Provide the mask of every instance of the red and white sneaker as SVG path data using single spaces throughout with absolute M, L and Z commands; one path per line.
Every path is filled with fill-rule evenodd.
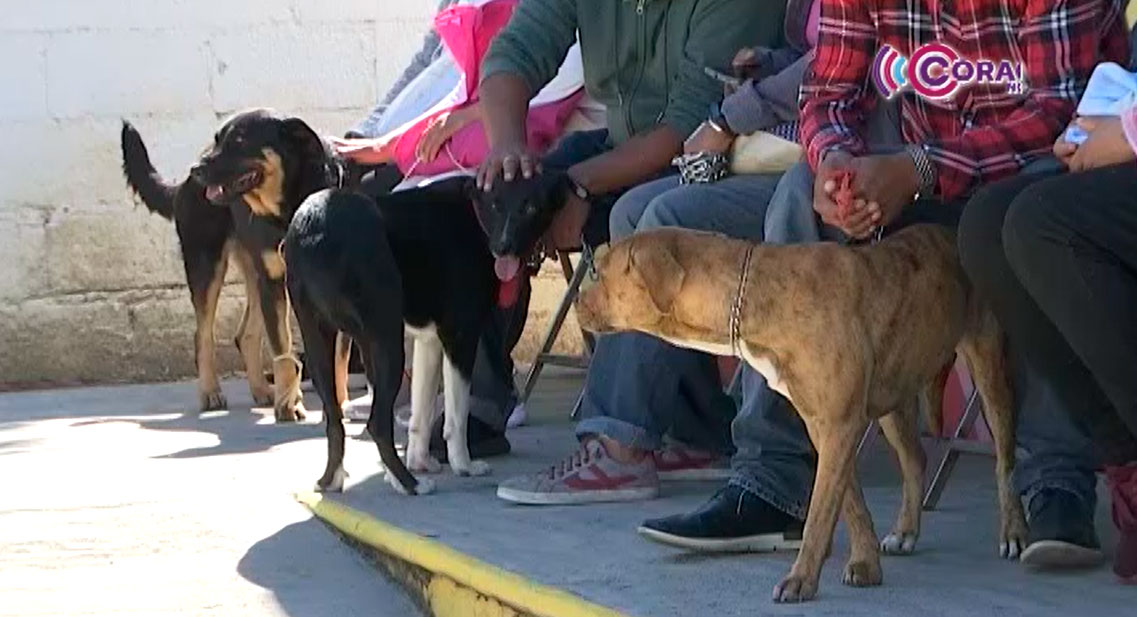
M 657 497 L 659 490 L 659 481 L 652 457 L 644 457 L 642 461 L 630 464 L 622 463 L 611 458 L 598 438 L 583 441 L 579 450 L 552 467 L 538 473 L 509 479 L 498 486 L 497 497 L 515 503 L 531 505 L 564 505 L 643 500 Z
M 731 475 L 730 461 L 728 457 L 692 448 L 671 440 L 665 440 L 664 445 L 652 454 L 659 479 L 663 481 L 720 480 L 729 479 Z

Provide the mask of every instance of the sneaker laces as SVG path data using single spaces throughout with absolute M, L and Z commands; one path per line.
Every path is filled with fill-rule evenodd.
M 552 466 L 549 471 L 551 479 L 556 480 L 564 477 L 601 458 L 603 452 L 602 448 L 590 448 L 591 443 L 586 443 L 576 451 L 558 463 Z
M 1104 470 L 1111 495 L 1113 520 L 1120 531 L 1133 533 L 1137 532 L 1137 463 L 1132 463 L 1125 466 L 1108 467 Z

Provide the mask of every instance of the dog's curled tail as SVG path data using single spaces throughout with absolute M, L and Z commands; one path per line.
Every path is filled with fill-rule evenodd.
M 176 187 L 167 183 L 155 169 L 150 160 L 149 154 L 140 134 L 128 121 L 123 120 L 121 135 L 121 142 L 123 161 L 123 171 L 128 184 L 150 211 L 172 220 L 174 215 L 174 206 Z

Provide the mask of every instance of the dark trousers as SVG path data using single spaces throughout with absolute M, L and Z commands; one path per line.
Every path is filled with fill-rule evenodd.
M 1078 422 L 1102 449 L 1105 462 L 1120 463 L 1137 459 L 1137 167 L 1132 162 L 1079 173 L 1051 177 L 1022 188 L 1010 203 L 1002 233 L 1009 268 L 1030 298 L 1017 304 L 1014 317 L 1021 344 L 1033 350 L 1039 370 L 1045 372 L 1060 393 L 1077 403 Z
M 973 281 L 991 303 L 1009 337 L 1012 346 L 1050 386 L 1075 427 L 1092 440 L 1099 462 L 1119 462 L 1133 459 L 1137 421 L 1137 285 L 1133 270 L 1137 258 L 1137 168 L 1107 168 L 1082 174 L 1044 174 L 1012 178 L 984 188 L 975 194 L 961 223 L 959 243 L 962 263 Z

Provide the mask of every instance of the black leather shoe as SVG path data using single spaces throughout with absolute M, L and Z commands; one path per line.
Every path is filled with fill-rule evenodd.
M 470 415 L 467 425 L 467 442 L 471 459 L 483 459 L 508 454 L 511 450 L 511 445 L 503 433 L 496 431 L 486 423 Z M 444 415 L 440 415 L 433 424 L 429 448 L 432 456 L 442 463 L 448 463 L 448 457 L 446 445 L 443 437 Z
M 803 522 L 783 512 L 764 500 L 734 485 L 728 485 L 717 493 L 702 507 L 689 514 L 645 521 L 638 529 L 639 533 L 649 539 L 665 544 L 698 551 L 713 552 L 767 552 L 799 549 L 801 545 Z
M 1104 558 L 1094 525 L 1093 512 L 1073 493 L 1058 489 L 1044 489 L 1031 499 L 1028 512 L 1029 544 L 1020 557 L 1022 563 L 1030 567 L 1050 569 L 1093 567 L 1101 564 Z

